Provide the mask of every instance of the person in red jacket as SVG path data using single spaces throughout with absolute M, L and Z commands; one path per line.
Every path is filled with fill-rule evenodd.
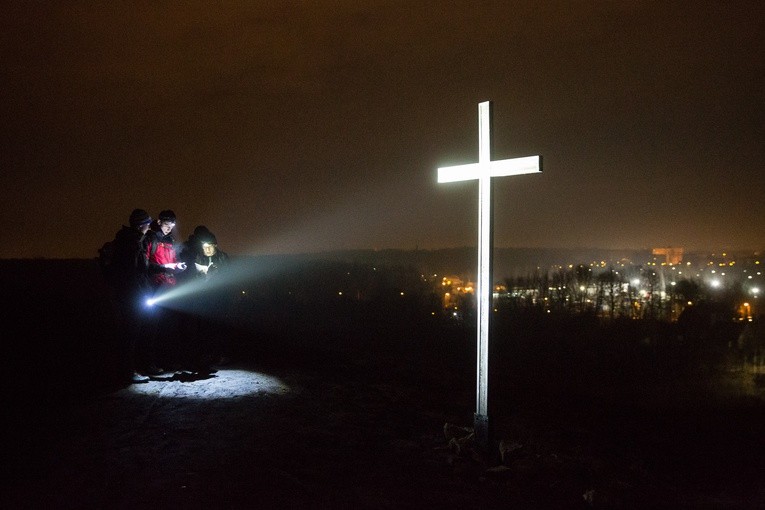
M 176 274 L 186 270 L 186 262 L 180 262 L 176 253 L 175 242 L 172 232 L 176 224 L 176 214 L 171 210 L 164 210 L 159 213 L 158 218 L 146 237 L 145 246 L 148 263 L 148 271 L 155 298 L 176 285 Z M 157 354 L 154 359 L 160 360 L 165 364 L 177 364 L 179 357 L 179 316 L 172 309 L 160 306 L 152 310 L 153 319 L 151 351 Z M 165 371 L 152 362 L 149 366 L 143 368 L 143 375 L 161 375 Z
M 187 268 L 185 262 L 179 262 L 175 247 L 175 242 L 172 232 L 176 223 L 176 214 L 171 210 L 164 210 L 159 213 L 155 228 L 148 233 L 146 239 L 146 245 L 147 255 L 152 284 L 157 291 L 176 285 L 175 274 L 183 271 Z

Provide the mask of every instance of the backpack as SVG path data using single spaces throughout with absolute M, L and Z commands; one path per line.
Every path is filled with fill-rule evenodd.
M 128 274 L 134 269 L 128 266 L 129 262 L 123 257 L 118 256 L 118 241 L 115 236 L 115 239 L 105 242 L 98 251 L 98 263 L 103 277 L 107 284 L 113 288 L 117 288 L 124 283 Z M 150 255 L 153 255 L 156 251 L 156 243 L 152 243 Z
M 120 272 L 118 268 L 119 265 L 115 259 L 116 245 L 116 240 L 112 240 L 104 243 L 100 249 L 98 249 L 98 262 L 102 275 L 109 286 L 116 287 L 120 281 L 119 274 Z

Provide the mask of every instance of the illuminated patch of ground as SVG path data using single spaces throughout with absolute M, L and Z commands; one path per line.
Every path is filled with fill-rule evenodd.
M 250 370 L 236 368 L 234 369 L 223 369 L 205 378 L 200 378 L 186 373 L 173 375 L 169 375 L 162 380 L 153 380 L 148 383 L 140 384 L 135 384 L 120 391 L 165 398 L 196 399 L 200 400 L 225 399 L 257 394 L 283 394 L 289 392 L 290 388 L 279 379 L 273 376 Z

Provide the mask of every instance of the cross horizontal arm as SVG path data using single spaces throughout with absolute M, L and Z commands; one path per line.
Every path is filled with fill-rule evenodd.
M 540 156 L 529 156 L 527 157 L 516 158 L 489 162 L 488 167 L 488 173 L 489 177 L 495 177 L 526 174 L 540 172 Z M 478 179 L 482 177 L 482 171 L 485 164 L 477 163 L 446 167 L 438 168 L 438 183 L 454 182 Z

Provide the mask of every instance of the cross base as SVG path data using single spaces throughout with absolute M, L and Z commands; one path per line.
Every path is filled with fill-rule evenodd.
M 490 453 L 492 437 L 489 419 L 488 415 L 474 413 L 474 438 L 477 448 L 481 453 L 486 454 Z

